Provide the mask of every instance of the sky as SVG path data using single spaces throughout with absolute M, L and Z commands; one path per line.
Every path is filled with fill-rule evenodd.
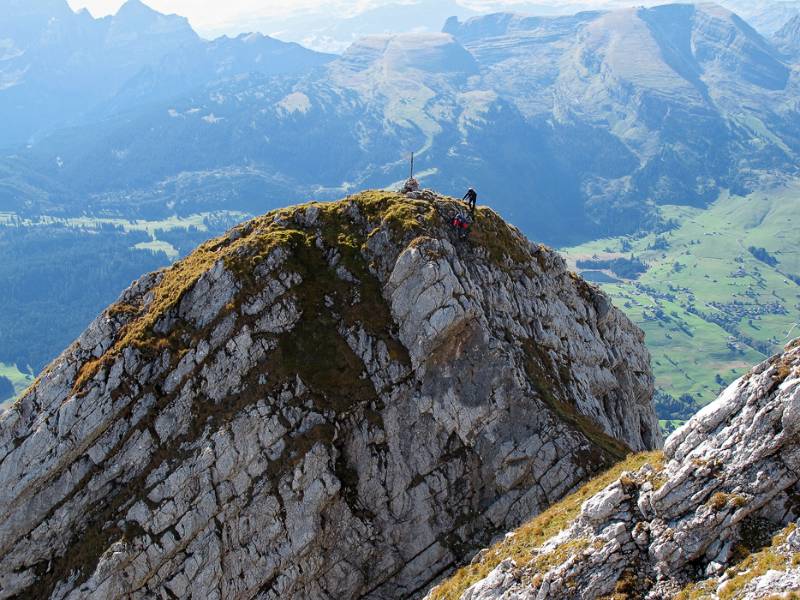
M 265 16 L 286 16 L 289 12 L 307 10 L 327 4 L 336 4 L 337 2 L 318 0 L 270 0 L 227 0 L 223 2 L 216 0 L 143 0 L 145 4 L 163 13 L 173 13 L 188 17 L 199 26 L 203 24 L 220 23 L 252 13 L 258 13 Z M 67 0 L 73 9 L 87 8 L 93 15 L 97 17 L 115 13 L 126 0 Z M 340 4 L 367 4 L 362 0 Z
M 202 34 L 212 33 L 217 34 L 242 30 L 242 25 L 253 19 L 261 21 L 266 18 L 284 18 L 304 13 L 321 12 L 329 12 L 338 16 L 350 16 L 368 8 L 382 4 L 412 2 L 412 0 L 227 0 L 223 2 L 218 0 L 142 0 L 148 5 L 162 13 L 173 13 L 188 17 L 193 27 Z M 96 17 L 115 13 L 125 0 L 66 0 L 74 10 L 85 8 Z M 524 2 L 526 0 L 459 0 L 459 3 L 474 9 L 508 7 Z M 558 4 L 558 0 L 535 0 L 543 4 Z M 602 0 L 577 0 L 584 4 L 598 3 Z
M 512 10 L 532 14 L 566 14 L 594 8 L 616 8 L 666 3 L 677 0 L 446 0 L 341 0 L 142 0 L 158 12 L 185 16 L 200 35 L 210 39 L 223 35 L 233 35 L 256 31 L 288 41 L 295 41 L 317 50 L 337 52 L 343 50 L 360 34 L 384 32 L 353 30 L 348 37 L 336 32 L 337 24 L 370 8 L 388 4 L 416 4 L 422 2 L 438 7 L 459 5 L 477 12 Z M 770 31 L 768 25 L 757 20 L 764 7 L 784 5 L 800 6 L 800 0 L 714 0 L 735 10 L 763 31 Z M 115 13 L 126 0 L 66 0 L 74 10 L 86 8 L 97 18 Z M 442 27 L 440 21 L 432 22 L 432 13 L 428 23 L 420 23 L 419 31 L 438 31 Z M 778 15 L 778 27 L 786 21 L 785 15 Z M 469 17 L 469 10 L 457 16 Z M 385 32 L 394 31 L 390 25 Z

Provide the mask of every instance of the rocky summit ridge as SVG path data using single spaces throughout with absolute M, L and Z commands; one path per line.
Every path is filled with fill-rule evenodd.
M 558 254 L 531 243 L 489 209 L 480 207 L 470 241 L 460 240 L 448 223 L 461 204 L 441 195 L 419 200 L 385 192 L 367 192 L 332 203 L 314 203 L 278 210 L 237 227 L 166 270 L 144 276 L 120 296 L 10 409 L 0 415 L 0 598 L 392 598 L 417 597 L 478 548 L 542 510 L 630 452 L 656 448 L 661 442 L 651 400 L 653 382 L 642 334 L 596 289 L 569 272 Z
M 630 599 L 793 599 L 800 590 L 800 366 L 800 339 L 787 346 L 785 352 L 768 360 L 737 381 L 666 441 L 665 451 L 632 457 L 516 531 L 495 547 L 480 552 L 473 563 L 433 590 L 426 600 Z

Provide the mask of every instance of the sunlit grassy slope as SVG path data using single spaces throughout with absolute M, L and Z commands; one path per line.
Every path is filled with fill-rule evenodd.
M 637 256 L 648 265 L 648 271 L 636 281 L 624 280 L 602 286 L 632 319 L 645 330 L 659 388 L 675 397 L 690 393 L 700 406 L 713 400 L 724 384 L 729 383 L 768 354 L 780 349 L 789 336 L 800 335 L 800 314 L 800 182 L 777 191 L 757 193 L 747 197 L 723 196 L 707 210 L 673 206 L 662 207 L 664 220 L 673 220 L 674 229 L 656 236 L 605 239 L 563 250 L 574 269 L 577 259 Z M 755 258 L 749 251 L 750 247 L 765 248 L 779 263 L 773 267 Z
M 430 600 L 459 600 L 468 588 L 485 577 L 505 559 L 512 558 L 519 565 L 528 565 L 535 573 L 537 565 L 531 562 L 537 550 L 548 540 L 571 525 L 578 515 L 584 502 L 604 489 L 616 480 L 626 471 L 637 471 L 647 463 L 653 468 L 654 478 L 653 483 L 657 485 L 657 477 L 664 467 L 664 457 L 661 451 L 631 455 L 606 472 L 594 478 L 573 493 L 567 496 L 516 530 L 513 535 L 508 536 L 488 549 L 470 564 L 459 569 L 430 592 Z

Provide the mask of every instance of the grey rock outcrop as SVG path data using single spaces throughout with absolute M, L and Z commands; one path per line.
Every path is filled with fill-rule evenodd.
M 596 598 L 616 593 L 629 597 L 656 599 L 671 598 L 686 589 L 688 598 L 765 598 L 800 590 L 800 501 L 800 339 L 779 355 L 762 364 L 732 386 L 668 439 L 664 451 L 667 462 L 660 471 L 648 465 L 636 472 L 624 473 L 619 479 L 583 504 L 579 517 L 570 526 L 534 552 L 529 565 L 507 560 L 461 595 L 462 600 L 541 600 L 549 598 Z
M 72 598 L 398 598 L 419 595 L 468 553 L 552 503 L 624 453 L 661 445 L 651 398 L 653 382 L 643 336 L 600 292 L 566 271 L 565 262 L 552 251 L 532 245 L 489 210 L 480 208 L 471 243 L 460 242 L 447 225 L 455 200 L 413 201 L 394 194 L 369 192 L 332 204 L 313 204 L 277 211 L 241 226 L 168 269 L 140 279 L 80 337 L 0 420 L 0 597 Z

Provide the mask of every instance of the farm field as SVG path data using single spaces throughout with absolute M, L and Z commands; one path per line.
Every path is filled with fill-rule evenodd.
M 571 267 L 579 272 L 592 270 L 592 280 L 604 279 L 610 282 L 598 283 L 645 332 L 660 393 L 658 398 L 661 423 L 668 431 L 690 416 L 690 412 L 715 399 L 720 390 L 752 366 L 780 349 L 791 338 L 800 335 L 800 182 L 783 188 L 742 197 L 724 194 L 707 210 L 675 206 L 662 206 L 663 233 L 605 239 L 563 250 Z M 608 267 L 620 260 L 625 265 L 644 263 L 646 273 L 625 277 Z
M 199 212 L 193 215 L 179 216 L 156 220 L 90 217 L 56 217 L 44 215 L 35 217 L 21 217 L 14 213 L 0 212 L 0 228 L 23 228 L 53 226 L 90 233 L 96 231 L 112 229 L 127 233 L 139 233 L 147 236 L 145 240 L 132 246 L 135 250 L 144 250 L 156 253 L 163 252 L 172 262 L 189 250 L 182 251 L 171 242 L 176 235 L 189 236 L 189 241 L 199 243 L 239 222 L 246 220 L 251 216 L 237 211 Z

